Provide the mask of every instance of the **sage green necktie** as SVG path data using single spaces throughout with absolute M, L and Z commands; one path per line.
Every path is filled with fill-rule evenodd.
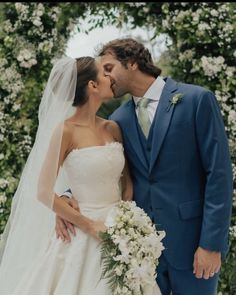
M 143 132 L 146 138 L 148 137 L 149 131 L 151 124 L 148 113 L 147 108 L 148 105 L 151 100 L 149 98 L 145 98 L 140 99 L 137 104 L 138 112 L 138 121 Z

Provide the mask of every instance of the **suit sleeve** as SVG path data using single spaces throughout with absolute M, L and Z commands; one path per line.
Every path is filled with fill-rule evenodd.
M 227 251 L 228 243 L 228 237 L 232 208 L 233 184 L 232 169 L 228 143 L 223 121 L 217 101 L 213 93 L 209 91 L 204 91 L 199 101 L 196 113 L 196 134 L 203 167 L 205 172 L 206 180 L 203 217 L 199 246 L 212 251 L 223 252 Z
M 62 196 L 61 194 L 60 197 L 65 196 L 69 197 L 67 198 L 72 198 L 72 193 L 70 189 L 66 190 L 68 191 L 63 192 Z

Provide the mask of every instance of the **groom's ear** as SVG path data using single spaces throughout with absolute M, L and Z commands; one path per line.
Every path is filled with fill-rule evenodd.
M 133 71 L 137 70 L 138 68 L 138 66 L 136 62 L 128 62 L 127 66 L 129 67 L 127 68 Z

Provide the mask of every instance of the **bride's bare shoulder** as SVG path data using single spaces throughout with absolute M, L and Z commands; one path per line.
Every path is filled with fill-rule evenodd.
M 115 121 L 107 120 L 103 119 L 103 123 L 105 127 L 108 131 L 109 132 L 110 132 L 117 141 L 122 142 L 122 134 L 121 130 L 119 126 Z
M 73 135 L 75 131 L 76 127 L 73 123 L 73 122 L 69 120 L 65 120 L 67 121 L 64 121 L 63 132 L 63 137 L 68 140 L 70 140 L 68 139 L 72 140 Z
M 64 121 L 64 128 L 65 132 L 72 132 L 72 133 L 76 130 L 80 129 L 80 124 L 76 123 L 74 119 L 72 118 L 70 118 Z

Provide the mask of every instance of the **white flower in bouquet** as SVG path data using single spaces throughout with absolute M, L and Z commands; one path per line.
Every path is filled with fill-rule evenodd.
M 119 295 L 129 295 L 141 294 L 148 295 L 148 290 L 152 289 L 155 283 L 156 275 L 156 268 L 158 264 L 158 260 L 164 247 L 161 241 L 165 237 L 165 232 L 157 232 L 155 226 L 143 209 L 137 207 L 135 201 L 129 202 L 121 201 L 117 206 L 110 211 L 105 223 L 108 229 L 105 233 L 101 233 L 102 244 L 101 251 L 101 257 L 103 265 L 102 278 L 107 279 L 112 291 L 112 294 Z

